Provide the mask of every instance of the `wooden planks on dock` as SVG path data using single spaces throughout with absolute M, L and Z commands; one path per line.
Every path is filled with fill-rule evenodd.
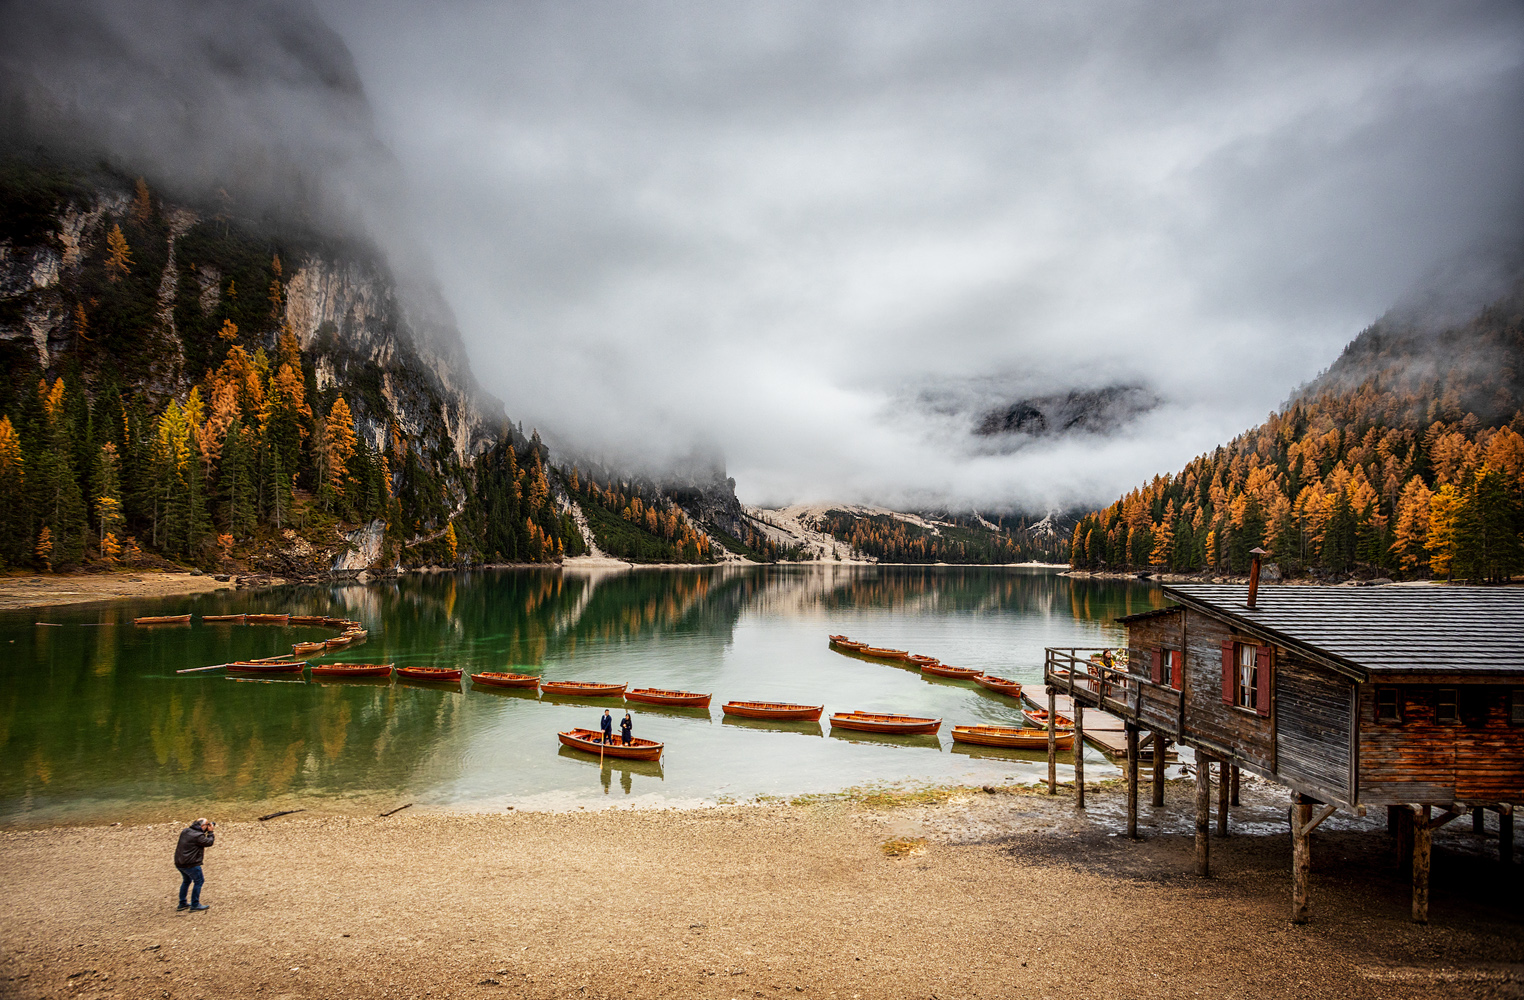
M 1092 708 L 1086 708 L 1083 723 L 1085 741 L 1109 756 L 1126 756 L 1126 727 L 1122 719 L 1110 713 Z M 1064 694 L 1056 694 L 1055 703 L 1059 714 L 1072 717 L 1074 710 L 1073 700 Z M 1026 699 L 1035 706 L 1036 702 Z

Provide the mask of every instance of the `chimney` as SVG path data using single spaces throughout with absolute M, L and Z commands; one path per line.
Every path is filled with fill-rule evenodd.
M 1256 547 L 1250 553 L 1253 557 L 1250 572 L 1249 588 L 1245 606 L 1251 610 L 1255 609 L 1257 593 L 1260 577 L 1262 556 L 1270 554 L 1262 548 Z

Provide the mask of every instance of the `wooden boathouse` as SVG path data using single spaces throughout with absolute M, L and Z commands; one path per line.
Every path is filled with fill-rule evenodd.
M 1164 751 L 1170 741 L 1192 748 L 1196 756 L 1196 870 L 1209 875 L 1212 770 L 1218 770 L 1218 835 L 1225 835 L 1241 769 L 1283 785 L 1292 793 L 1293 922 L 1308 919 L 1309 833 L 1335 811 L 1387 807 L 1388 829 L 1411 864 L 1413 920 L 1427 922 L 1431 831 L 1468 813 L 1480 834 L 1486 809 L 1498 815 L 1500 862 L 1513 864 L 1513 808 L 1524 800 L 1524 589 L 1435 586 L 1319 587 L 1282 585 L 1259 589 L 1256 571 L 1248 585 L 1182 585 L 1163 588 L 1174 606 L 1117 619 L 1129 630 L 1126 650 L 1047 649 L 1045 675 L 1049 704 L 1049 791 L 1056 791 L 1053 715 L 1055 694 L 1069 694 L 1074 706 L 1076 803 L 1083 809 L 1083 719 L 1086 706 L 1118 715 L 1126 723 L 1128 834 L 1136 838 L 1139 744 L 1151 744 L 1154 806 L 1163 806 Z

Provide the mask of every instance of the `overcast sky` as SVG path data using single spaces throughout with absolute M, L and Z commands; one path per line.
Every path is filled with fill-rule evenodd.
M 370 120 L 398 162 L 375 173 L 397 204 L 364 214 L 385 242 L 418 241 L 457 316 L 480 382 L 553 442 L 655 462 L 701 444 L 722 450 L 743 500 L 764 503 L 825 499 L 1002 507 L 1104 501 L 1255 424 L 1437 265 L 1524 235 L 1524 5 L 1517 3 L 852 3 L 425 2 L 315 0 L 336 38 L 289 0 L 185 6 L 180 0 L 87 0 L 108 29 L 83 33 L 75 4 L 47 0 L 38 39 L 14 31 L 5 59 L 82 102 L 94 65 L 117 58 L 94 99 L 108 106 L 142 79 L 158 81 L 131 114 L 108 110 L 105 120 L 143 156 L 210 148 L 222 132 L 279 134 L 287 160 L 324 160 L 331 175 L 374 159 Z M 1027 398 L 1117 386 L 1160 405 L 1111 435 L 1021 442 L 971 434 L 987 411 Z M 265 170 L 239 146 L 225 145 L 201 171 Z M 258 93 L 240 59 L 264 45 L 273 83 Z M 163 106 L 166 87 L 179 95 L 165 132 L 145 131 L 143 106 Z M 194 118 L 214 80 L 213 128 Z M 216 18 L 244 18 L 247 32 L 218 29 Z M 10 19 L 39 6 L 1 4 Z

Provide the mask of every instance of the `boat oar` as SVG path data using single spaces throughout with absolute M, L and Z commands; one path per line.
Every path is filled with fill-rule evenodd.
M 177 670 L 176 673 L 179 674 L 208 671 L 226 668 L 229 664 L 225 663 L 215 665 L 193 668 L 188 668 Z
M 259 822 L 267 821 L 274 818 L 306 811 L 305 809 L 296 809 L 276 812 L 258 817 Z

